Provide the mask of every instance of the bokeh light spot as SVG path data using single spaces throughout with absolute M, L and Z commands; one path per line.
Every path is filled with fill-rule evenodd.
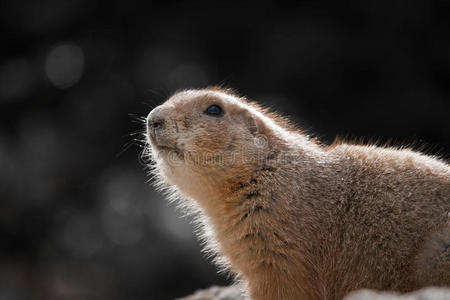
M 68 88 L 78 83 L 83 74 L 85 64 L 85 60 L 83 52 L 81 48 L 74 44 L 65 44 L 54 47 L 47 56 L 45 64 L 45 71 L 48 78 L 54 86 L 61 89 Z

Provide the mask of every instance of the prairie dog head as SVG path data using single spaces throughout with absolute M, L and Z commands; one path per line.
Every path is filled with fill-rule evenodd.
M 176 185 L 181 192 L 193 198 L 198 198 L 198 194 L 205 195 L 217 189 L 236 178 L 240 178 L 255 171 L 261 163 L 261 159 L 267 154 L 270 132 L 262 112 L 248 104 L 245 100 L 224 91 L 212 89 L 203 90 L 188 90 L 177 93 L 171 97 L 164 103 L 151 111 L 147 118 L 147 135 L 157 170 L 167 184 Z

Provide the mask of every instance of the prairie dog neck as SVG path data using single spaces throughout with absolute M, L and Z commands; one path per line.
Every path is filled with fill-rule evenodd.
M 314 230 L 322 226 L 327 226 L 327 221 L 315 216 L 325 215 L 323 210 L 329 209 L 328 204 L 313 203 L 309 200 L 314 197 L 311 187 L 319 182 L 324 187 L 328 178 L 327 173 L 332 163 L 326 153 L 319 151 L 313 156 L 302 156 L 300 148 L 298 156 L 285 157 L 283 162 L 268 162 L 242 181 L 233 182 L 233 191 L 219 199 L 212 212 L 206 212 L 214 228 L 217 240 L 220 241 L 220 252 L 229 259 L 236 272 L 247 278 L 251 278 L 250 284 L 258 283 L 256 287 L 249 286 L 251 294 L 260 293 L 257 299 L 287 299 L 290 295 L 303 294 L 305 299 L 319 297 L 314 290 L 312 281 L 315 277 L 310 254 L 314 252 L 319 246 L 314 236 Z M 303 283 L 298 286 L 283 286 L 291 278 Z M 275 291 L 263 283 L 268 281 L 275 282 L 280 288 Z M 302 237 L 295 236 L 294 232 L 302 232 Z M 303 181 L 299 184 L 298 179 L 302 177 Z M 275 292 L 287 294 L 271 294 Z

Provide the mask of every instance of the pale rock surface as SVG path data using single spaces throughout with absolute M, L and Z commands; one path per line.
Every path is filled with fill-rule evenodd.
M 406 294 L 401 294 L 382 292 L 377 292 L 369 290 L 362 290 L 350 293 L 344 300 L 450 300 L 450 289 L 436 288 L 430 287 Z
M 368 290 L 362 290 L 350 293 L 344 300 L 450 300 L 450 289 L 429 287 L 425 289 L 419 290 L 418 291 L 406 294 L 401 294 L 385 292 L 379 292 Z M 212 286 L 211 288 L 197 291 L 192 295 L 179 299 L 180 300 L 245 300 L 245 298 L 238 287 L 233 286 L 227 287 Z
M 242 294 L 240 289 L 236 286 L 223 287 L 213 286 L 211 288 L 196 291 L 194 294 L 180 299 L 178 300 L 245 300 L 245 298 Z

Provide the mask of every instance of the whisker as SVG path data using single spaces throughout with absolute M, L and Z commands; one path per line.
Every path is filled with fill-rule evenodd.
M 168 96 L 163 94 L 162 93 L 152 89 L 147 89 L 146 91 L 150 92 L 157 96 L 162 98 L 166 98 Z
M 116 158 L 121 157 L 119 156 L 123 155 L 123 153 L 129 149 L 134 143 L 134 141 L 130 141 L 128 142 L 124 145 L 122 150 L 118 153 L 116 154 Z
M 147 118 L 143 116 L 132 113 L 127 114 L 131 117 L 132 117 L 132 121 L 138 121 L 138 123 L 146 123 L 146 120 Z
M 122 137 L 133 136 L 140 135 L 145 136 L 146 131 L 145 130 L 141 130 L 141 131 L 132 132 L 132 133 L 125 135 Z

